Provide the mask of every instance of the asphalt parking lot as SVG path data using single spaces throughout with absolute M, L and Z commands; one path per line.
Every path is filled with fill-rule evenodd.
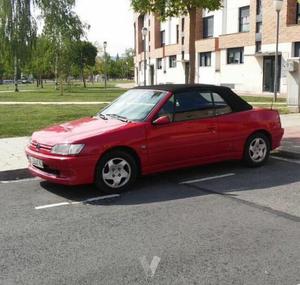
M 58 186 L 35 179 L 0 182 L 1 225 L 0 230 L 1 245 L 0 268 L 0 284 L 281 284 L 300 285 L 300 161 L 273 157 L 265 167 L 257 169 L 244 168 L 238 163 L 230 162 L 194 168 L 141 178 L 133 190 L 120 195 L 104 196 L 91 186 L 71 187 Z

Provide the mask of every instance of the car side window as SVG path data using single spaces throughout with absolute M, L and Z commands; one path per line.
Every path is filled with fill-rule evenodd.
M 156 117 L 159 118 L 159 117 L 168 116 L 171 122 L 173 122 L 174 112 L 174 96 L 172 96 L 163 106 L 158 113 Z
M 214 92 L 215 93 L 212 93 L 213 98 L 215 107 L 216 113 L 217 116 L 227 114 L 232 113 L 232 109 L 231 108 L 220 95 Z
M 211 117 L 215 115 L 214 106 L 212 96 L 210 92 L 196 90 L 191 92 L 180 93 L 175 95 L 175 112 L 174 121 L 177 122 L 192 120 Z

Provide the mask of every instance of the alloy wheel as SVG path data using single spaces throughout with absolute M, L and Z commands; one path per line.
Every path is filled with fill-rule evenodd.
M 130 164 L 123 158 L 112 158 L 106 163 L 102 171 L 102 177 L 104 182 L 108 187 L 116 189 L 120 188 L 126 185 L 129 181 L 131 177 L 132 170 Z

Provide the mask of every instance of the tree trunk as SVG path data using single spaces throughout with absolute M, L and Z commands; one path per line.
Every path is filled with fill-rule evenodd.
M 58 57 L 56 54 L 55 63 L 55 90 L 58 90 Z
M 190 59 L 189 66 L 189 82 L 190 84 L 194 84 L 195 82 L 195 78 L 196 72 L 195 74 L 196 64 L 196 58 L 195 37 L 196 17 L 196 8 L 192 8 L 189 12 L 190 21 L 189 30 L 190 34 L 189 41 L 189 55 Z
M 64 85 L 62 77 L 60 80 L 60 95 L 63 96 L 64 94 Z
M 42 89 L 44 88 L 43 83 L 42 75 L 40 75 L 40 85 Z
M 15 92 L 19 92 L 18 83 L 18 60 L 16 54 L 14 57 L 14 80 L 15 88 Z
M 84 70 L 85 69 L 81 68 L 82 80 L 83 80 L 84 88 L 88 87 L 86 85 L 86 80 L 84 74 Z

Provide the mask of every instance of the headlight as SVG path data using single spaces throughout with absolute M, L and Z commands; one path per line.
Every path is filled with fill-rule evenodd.
M 83 144 L 59 144 L 57 145 L 56 145 L 52 148 L 51 153 L 55 154 L 64 155 L 76 155 L 80 153 L 83 149 L 85 145 Z

